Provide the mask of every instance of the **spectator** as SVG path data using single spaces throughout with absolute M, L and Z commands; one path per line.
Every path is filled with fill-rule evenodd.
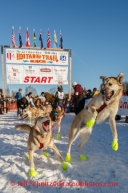
M 3 114 L 3 95 L 1 91 L 0 92 L 0 114 Z
M 74 105 L 74 109 L 76 116 L 84 107 L 85 99 L 84 98 L 83 89 L 81 85 L 76 83 L 75 81 L 72 85 L 72 86 L 74 89 L 74 100 L 73 98 Z
M 57 104 L 61 107 L 63 107 L 64 97 L 63 87 L 61 85 L 57 88 L 58 90 L 55 95 L 55 107 Z
M 44 92 L 41 92 L 41 94 L 38 98 L 42 99 L 41 100 L 41 103 L 44 103 L 46 101 L 45 94 Z
M 92 91 L 90 89 L 86 91 L 85 101 L 87 99 L 93 98 L 92 97 Z
M 93 88 L 92 99 L 95 95 L 99 94 L 99 90 L 98 92 L 97 88 Z
M 28 101 L 28 105 L 29 103 L 31 107 L 34 107 L 35 106 L 33 100 L 32 96 L 32 92 L 29 92 L 25 97 Z
M 17 115 L 18 117 L 21 116 L 21 110 L 18 106 L 18 99 L 19 101 L 22 97 L 22 89 L 20 87 L 19 89 L 15 96 L 17 103 Z

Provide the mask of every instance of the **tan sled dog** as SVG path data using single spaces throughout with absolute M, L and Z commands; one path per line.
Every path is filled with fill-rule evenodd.
M 42 117 L 47 115 L 47 116 L 51 113 L 52 109 L 51 105 L 46 106 L 48 107 L 42 107 L 42 109 L 35 107 L 31 107 L 29 106 L 23 110 L 22 117 L 22 119 L 24 119 L 28 118 L 29 119 L 29 123 L 35 123 L 33 122 L 35 118 Z
M 60 108 L 62 107 L 57 106 L 56 109 L 52 109 L 51 105 L 45 105 L 47 106 L 43 106 L 42 109 L 35 107 L 31 107 L 29 106 L 23 110 L 22 119 L 24 119 L 28 118 L 28 123 L 34 124 L 34 122 L 35 118 L 42 117 L 48 115 L 46 116 L 50 116 L 51 120 L 51 123 L 52 125 L 56 123 L 58 128 L 58 132 L 56 136 L 56 137 L 58 140 L 61 136 L 60 130 L 61 126 L 61 122 L 64 115 L 64 109 Z
M 49 148 L 53 149 L 54 152 L 57 156 L 59 160 L 62 164 L 62 168 L 65 170 L 69 169 L 68 168 L 67 164 L 62 161 L 64 161 L 62 157 L 59 152 L 59 151 L 53 141 L 52 137 L 51 126 L 51 122 L 50 118 L 46 117 L 41 117 L 43 118 L 37 118 L 35 121 L 35 125 L 32 127 L 26 124 L 20 124 L 15 126 L 16 131 L 17 130 L 21 130 L 25 131 L 29 133 L 28 144 L 28 157 L 30 161 L 30 167 L 29 176 L 31 177 L 35 177 L 37 174 L 35 168 L 33 155 L 35 150 L 40 149 L 43 151 L 48 147 Z
M 87 109 L 83 109 L 74 119 L 71 125 L 71 127 L 69 133 L 69 140 L 67 153 L 66 157 L 66 161 L 70 162 L 71 161 L 71 157 L 70 153 L 71 149 L 71 146 L 73 142 L 77 137 L 80 134 L 81 141 L 79 147 L 80 158 L 83 160 L 86 160 L 86 156 L 82 154 L 82 148 L 84 145 L 89 139 L 92 132 L 92 128 L 95 121 L 94 120 L 96 117 L 96 123 L 99 124 L 101 123 L 108 118 L 109 120 L 109 124 L 112 131 L 113 140 L 112 143 L 112 149 L 116 151 L 117 149 L 118 151 L 118 136 L 117 132 L 116 127 L 115 117 L 117 113 L 119 104 L 119 101 L 122 95 L 123 89 L 122 82 L 124 75 L 125 74 L 121 73 L 116 77 L 111 77 L 101 76 L 102 82 L 100 90 L 100 93 L 95 96 L 90 102 Z M 97 118 L 96 115 L 96 110 L 97 112 Z

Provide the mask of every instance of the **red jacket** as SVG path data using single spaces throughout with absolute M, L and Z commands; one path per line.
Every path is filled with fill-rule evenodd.
M 81 94 L 83 94 L 83 89 L 81 85 L 79 84 L 77 84 L 74 89 L 74 98 L 76 98 Z

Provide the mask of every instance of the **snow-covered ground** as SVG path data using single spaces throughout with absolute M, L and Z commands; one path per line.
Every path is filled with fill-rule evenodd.
M 21 193 L 30 192 L 35 193 L 45 192 L 50 193 L 58 192 L 62 193 L 69 192 L 77 192 L 84 193 L 82 192 L 93 193 L 128 193 L 128 124 L 124 123 L 124 118 L 121 119 L 121 121 L 117 121 L 117 129 L 119 137 L 119 149 L 117 152 L 113 151 L 111 147 L 112 137 L 111 131 L 108 124 L 108 120 L 100 125 L 95 125 L 91 137 L 89 141 L 84 147 L 83 151 L 88 157 L 88 161 L 80 161 L 78 151 L 79 138 L 73 143 L 72 148 L 72 163 L 68 171 L 63 171 L 58 160 L 54 154 L 51 150 L 47 150 L 50 154 L 49 158 L 44 157 L 40 153 L 40 151 L 36 151 L 34 157 L 35 164 L 38 175 L 35 179 L 29 179 L 28 175 L 29 167 L 29 162 L 25 158 L 25 154 L 27 151 L 27 142 L 28 134 L 14 129 L 14 125 L 24 122 L 16 118 L 16 113 L 17 112 L 13 111 L 6 114 L 0 116 L 0 193 Z M 75 115 L 68 114 L 63 118 L 62 122 L 61 133 L 63 134 L 60 140 L 55 139 L 55 143 L 60 151 L 61 155 L 65 157 L 67 148 L 68 140 L 68 133 L 70 125 Z M 112 186 L 109 182 L 113 183 L 118 183 L 118 186 Z M 54 135 L 56 134 L 57 130 L 54 130 Z M 65 184 L 59 184 L 60 181 Z M 43 186 L 43 182 L 45 182 L 45 186 Z

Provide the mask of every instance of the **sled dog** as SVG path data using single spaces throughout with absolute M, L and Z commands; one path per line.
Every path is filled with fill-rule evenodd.
M 59 160 L 62 164 L 62 169 L 64 163 L 64 168 L 65 166 L 67 164 L 62 162 L 64 161 L 62 157 L 59 152 L 59 151 L 54 143 L 52 138 L 51 125 L 51 120 L 50 118 L 45 116 L 46 117 L 40 117 L 36 119 L 35 120 L 35 125 L 32 127 L 26 124 L 19 124 L 15 126 L 15 129 L 18 130 L 22 130 L 29 133 L 28 142 L 27 147 L 28 145 L 28 158 L 30 161 L 30 167 L 29 176 L 31 177 L 35 177 L 37 174 L 35 168 L 33 155 L 35 150 L 40 149 L 43 151 L 47 148 L 51 148 L 57 156 Z
M 110 127 L 112 131 L 113 140 L 112 143 L 112 149 L 116 151 L 118 150 L 118 136 L 117 132 L 116 127 L 115 117 L 117 113 L 119 104 L 119 101 L 122 95 L 123 89 L 122 81 L 124 77 L 124 73 L 120 73 L 117 77 L 113 77 L 101 76 L 100 78 L 102 79 L 102 83 L 100 87 L 100 93 L 95 96 L 89 103 L 87 108 L 82 110 L 78 115 L 76 115 L 71 125 L 69 132 L 69 139 L 67 152 L 66 157 L 66 161 L 70 162 L 71 160 L 71 156 L 70 154 L 71 150 L 71 146 L 73 142 L 77 137 L 79 135 L 80 135 L 81 141 L 79 146 L 78 147 L 80 155 L 80 159 L 85 160 L 88 158 L 86 156 L 82 154 L 82 148 L 88 141 L 92 132 L 93 125 L 96 119 L 96 123 L 99 124 L 106 120 L 108 117 Z
M 42 109 L 36 107 L 32 107 L 28 106 L 27 108 L 23 110 L 22 117 L 22 119 L 26 119 L 27 117 L 29 119 L 29 123 L 33 123 L 34 125 L 34 119 L 40 117 L 42 117 L 46 115 L 50 116 L 51 120 L 51 123 L 52 125 L 56 123 L 58 128 L 58 133 L 56 137 L 57 138 L 59 139 L 61 136 L 60 132 L 61 124 L 62 119 L 64 115 L 64 111 L 63 108 L 62 108 L 59 106 L 56 107 L 56 109 L 52 109 L 52 106 L 50 105 L 46 105 L 48 106 L 43 106 Z

